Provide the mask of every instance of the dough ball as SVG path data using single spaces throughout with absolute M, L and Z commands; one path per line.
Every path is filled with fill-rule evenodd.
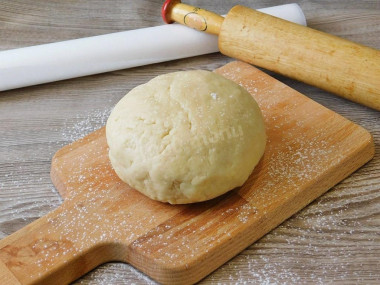
M 106 133 L 111 163 L 118 176 L 129 185 L 152 199 L 175 204 L 182 204 L 202 201 L 214 198 L 234 188 L 243 185 L 263 154 L 266 142 L 264 123 L 259 107 L 250 94 L 237 84 L 213 72 L 197 70 L 170 73 L 156 77 L 147 83 L 136 87 L 118 102 L 107 121 Z

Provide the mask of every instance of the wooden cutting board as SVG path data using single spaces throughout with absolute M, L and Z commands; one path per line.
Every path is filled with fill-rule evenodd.
M 104 128 L 97 131 L 78 141 L 59 150 L 52 160 L 51 177 L 53 182 L 65 201 L 59 208 L 8 237 L 0 241 L 0 284 L 63 284 L 73 281 L 98 265 L 110 261 L 123 261 L 129 263 L 161 283 L 174 284 L 189 284 L 200 280 L 339 182 L 372 158 L 374 154 L 373 138 L 367 131 L 306 97 L 250 65 L 239 62 L 233 62 L 215 71 L 242 85 L 255 97 L 263 111 L 268 135 L 268 144 L 263 158 L 245 184 L 241 187 L 210 201 L 189 205 L 170 205 L 151 200 L 121 182 L 113 171 L 108 160 Z

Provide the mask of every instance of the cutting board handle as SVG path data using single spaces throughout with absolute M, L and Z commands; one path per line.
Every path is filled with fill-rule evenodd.
M 123 249 L 117 244 L 110 242 L 103 238 L 101 231 L 97 232 L 94 228 L 86 227 L 86 223 L 92 223 L 87 217 L 78 215 L 82 206 L 82 202 L 65 201 L 60 207 L 9 236 L 0 241 L 0 284 L 67 284 L 75 280 L 100 264 L 113 260 L 120 260 L 118 257 L 123 253 Z M 73 227 L 70 226 L 79 222 L 82 226 L 78 228 L 78 224 Z

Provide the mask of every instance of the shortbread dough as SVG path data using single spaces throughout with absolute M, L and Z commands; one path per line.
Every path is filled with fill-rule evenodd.
M 243 184 L 259 161 L 264 152 L 266 137 L 263 118 L 257 103 L 247 91 L 237 84 L 216 73 L 200 70 L 171 73 L 159 76 L 133 89 L 118 102 L 107 121 L 106 134 L 109 147 L 109 156 L 114 170 L 121 179 L 133 188 L 153 199 L 174 204 L 180 204 L 204 201 L 218 196 Z

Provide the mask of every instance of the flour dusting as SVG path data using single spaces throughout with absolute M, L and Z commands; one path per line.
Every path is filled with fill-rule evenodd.
M 303 283 L 326 284 L 334 276 L 336 282 L 343 283 L 349 279 L 355 282 L 370 283 L 362 280 L 362 272 L 370 270 L 369 264 L 379 264 L 375 254 L 378 249 L 378 230 L 375 223 L 370 220 L 379 213 L 377 205 L 369 202 L 380 198 L 377 185 L 369 185 L 360 194 L 356 193 L 355 185 L 362 185 L 367 177 L 374 174 L 362 172 L 352 176 L 284 223 L 207 277 L 199 284 L 298 284 Z M 215 244 L 231 237 L 231 232 L 223 231 L 227 223 L 225 219 L 235 217 L 236 224 L 245 225 L 264 208 L 271 205 L 271 201 L 265 200 L 264 195 L 257 193 L 255 197 L 262 202 L 259 206 L 251 203 L 225 209 L 220 214 L 220 236 L 210 236 L 200 241 L 200 247 L 192 247 L 178 237 L 179 244 L 170 253 L 164 250 L 169 241 L 175 236 L 174 226 L 161 224 L 165 217 L 155 213 L 141 213 L 141 219 L 133 224 L 129 223 L 132 213 L 122 209 L 109 217 L 110 204 L 104 204 L 103 211 L 98 211 L 97 205 L 105 200 L 110 200 L 127 203 L 128 196 L 120 197 L 109 192 L 107 182 L 94 193 L 93 186 L 90 182 L 88 194 L 84 197 L 86 204 L 73 206 L 60 214 L 57 220 L 50 219 L 52 233 L 59 231 L 63 240 L 59 242 L 40 241 L 33 246 L 42 253 L 36 265 L 41 268 L 45 266 L 52 266 L 55 258 L 59 258 L 53 248 L 59 246 L 62 250 L 60 254 L 76 256 L 87 247 L 100 241 L 125 240 L 133 241 L 142 234 L 146 224 L 156 227 L 162 225 L 163 232 L 152 238 L 151 244 L 155 246 L 164 245 L 157 252 L 169 258 L 177 258 L 184 254 L 193 257 L 201 247 L 207 253 Z M 281 149 L 277 152 L 276 157 L 269 157 L 273 162 L 268 165 L 268 176 L 271 182 L 263 183 L 261 191 L 271 191 L 276 184 L 285 181 L 285 186 L 291 189 L 302 183 L 308 183 L 314 176 L 323 174 L 324 169 L 320 166 L 328 155 L 340 152 L 340 145 L 333 145 L 329 137 L 321 130 L 316 137 L 301 136 L 297 138 L 289 131 Z M 9 188 L 20 195 L 29 195 L 27 186 L 41 184 L 49 189 L 48 193 L 57 198 L 46 197 L 51 200 L 44 201 L 49 207 L 33 201 L 33 197 L 28 201 L 24 198 L 10 200 L 5 203 L 26 203 L 22 210 L 10 208 L 15 219 L 22 216 L 26 224 L 43 211 L 47 212 L 63 203 L 55 189 L 42 182 L 47 180 L 34 173 L 28 174 L 28 160 L 23 167 L 11 173 L 6 173 L 0 187 Z M 121 263 L 112 263 L 101 267 L 89 273 L 94 284 L 157 284 L 144 274 L 129 265 Z M 72 142 L 105 125 L 111 109 L 94 110 L 67 120 L 60 134 L 65 143 Z M 287 127 L 283 112 L 265 117 L 271 126 L 269 131 L 278 136 L 284 135 L 281 130 Z M 94 167 L 88 176 L 82 175 L 80 166 L 70 183 L 83 183 L 103 175 L 112 175 L 101 167 Z M 197 227 L 184 228 L 184 234 L 197 236 L 207 231 L 212 225 L 206 223 Z M 260 92 L 252 80 L 250 90 L 260 104 L 268 103 L 265 98 L 260 98 Z M 351 261 L 351 256 L 357 256 L 363 254 L 362 262 L 357 262 L 358 258 Z M 337 154 L 333 163 L 339 164 L 343 157 Z M 303 128 L 305 122 L 299 121 L 294 124 L 298 128 Z M 88 157 L 84 155 L 78 158 L 79 162 L 84 163 Z M 81 278 L 75 284 L 90 284 Z M 379 280 L 379 276 L 373 273 L 373 283 Z M 275 200 L 283 193 L 273 192 Z M 273 107 L 277 102 L 270 102 L 267 107 Z M 51 146 L 52 151 L 56 148 L 56 144 Z M 345 187 L 346 182 L 353 187 Z M 364 241 L 362 233 L 367 233 Z M 136 243 L 136 250 L 141 245 Z
M 102 127 L 105 125 L 110 114 L 112 109 L 111 108 L 107 108 L 103 110 L 93 110 L 86 114 L 82 114 L 78 115 L 73 119 L 68 120 L 65 124 L 62 130 L 62 135 L 63 139 L 69 142 L 73 142 Z

